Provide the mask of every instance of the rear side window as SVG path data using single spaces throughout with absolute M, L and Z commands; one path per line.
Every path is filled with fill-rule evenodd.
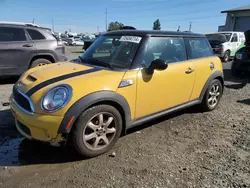
M 39 31 L 31 29 L 27 29 L 28 32 L 32 40 L 44 40 L 45 38 Z
M 238 42 L 238 37 L 236 33 L 234 33 L 232 38 L 231 42 Z
M 215 55 L 213 53 L 210 45 L 206 38 L 188 38 L 186 39 L 185 39 L 189 48 L 188 53 L 189 51 L 188 55 L 189 59 L 194 59 L 207 57 Z
M 145 51 L 143 60 L 145 65 L 150 66 L 151 62 L 156 59 L 160 59 L 164 60 L 168 63 L 175 63 L 187 60 L 185 45 L 183 38 L 165 37 L 150 37 L 147 46 L 146 51 Z
M 20 28 L 3 27 L 0 27 L 0 42 L 4 42 L 21 41 L 26 41 L 26 36 L 24 30 Z

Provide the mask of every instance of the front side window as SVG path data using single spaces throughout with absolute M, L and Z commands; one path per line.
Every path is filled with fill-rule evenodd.
M 161 59 L 166 61 L 168 63 L 174 63 L 183 61 L 187 60 L 187 58 L 185 46 L 183 38 L 165 37 L 150 37 L 148 41 L 143 60 L 143 62 L 148 68 L 154 59 Z
M 214 55 L 212 51 L 211 46 L 210 47 L 209 43 L 206 38 L 188 38 L 184 40 L 186 40 L 188 45 L 189 45 L 189 58 L 191 59 L 202 58 L 212 56 Z
M 234 33 L 232 38 L 231 42 L 238 42 L 238 37 L 236 33 Z
M 7 42 L 22 41 L 26 41 L 26 36 L 24 30 L 20 28 L 3 27 L 0 27 L 0 42 Z
M 83 62 L 95 64 L 112 68 L 119 68 L 126 69 L 130 68 L 132 62 L 138 49 L 140 43 L 142 39 L 142 37 L 136 36 L 127 36 L 121 35 L 107 36 L 103 35 L 98 38 L 86 51 L 81 57 L 81 59 Z
M 32 40 L 44 40 L 45 38 L 39 31 L 31 29 L 27 29 L 28 32 Z

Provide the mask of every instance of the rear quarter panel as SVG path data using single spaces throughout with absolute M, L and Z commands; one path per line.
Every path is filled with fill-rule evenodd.
M 217 56 L 211 56 L 213 57 L 202 58 L 194 60 L 192 60 L 195 68 L 195 81 L 193 90 L 192 94 L 191 99 L 192 100 L 199 98 L 203 88 L 205 85 L 210 76 L 216 71 L 219 71 L 223 72 L 223 69 L 221 61 Z M 214 69 L 210 70 L 210 64 L 213 63 L 214 65 Z

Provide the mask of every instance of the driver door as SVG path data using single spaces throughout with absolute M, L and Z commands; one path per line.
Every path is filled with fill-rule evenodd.
M 151 114 L 156 113 L 175 106 L 188 102 L 190 99 L 194 83 L 195 75 L 194 68 L 191 61 L 187 61 L 187 56 L 184 41 L 182 38 L 156 37 L 151 37 L 148 42 L 148 48 L 144 55 L 144 64 L 149 67 L 153 60 L 159 58 L 164 60 L 168 62 L 168 67 L 164 70 L 159 71 L 155 69 L 152 74 L 148 73 L 145 69 L 141 69 L 137 74 L 137 92 L 136 109 L 135 118 L 137 119 Z

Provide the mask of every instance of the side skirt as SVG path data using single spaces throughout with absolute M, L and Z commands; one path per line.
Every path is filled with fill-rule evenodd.
M 136 119 L 132 121 L 127 125 L 126 129 L 129 129 L 142 124 L 154 119 L 161 117 L 174 112 L 190 107 L 201 103 L 201 101 L 200 99 L 197 99 L 190 101 L 186 103 L 173 107 L 159 112 L 157 112 L 153 114 L 148 115 L 138 119 Z

